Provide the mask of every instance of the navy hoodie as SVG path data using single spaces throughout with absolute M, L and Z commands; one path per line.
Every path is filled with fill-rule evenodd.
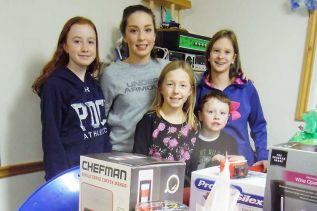
M 231 115 L 225 128 L 224 131 L 234 137 L 238 144 L 240 154 L 244 156 L 247 160 L 249 165 L 251 165 L 257 161 L 266 160 L 268 159 L 267 142 L 267 134 L 266 121 L 263 114 L 262 108 L 258 94 L 254 86 L 251 81 L 245 81 L 238 77 L 234 82 L 223 90 L 223 92 L 231 101 Z M 208 81 L 207 77 L 207 73 L 206 71 L 197 87 L 196 110 L 199 104 L 199 102 L 202 96 L 209 92 L 220 91 L 212 86 Z M 251 130 L 250 134 L 253 140 L 256 151 L 255 155 L 250 144 L 248 128 L 248 124 Z
M 45 180 L 47 180 L 67 169 L 79 165 L 80 155 L 105 152 L 111 151 L 111 145 L 108 138 L 108 129 L 106 124 L 105 107 L 104 108 L 105 101 L 101 90 L 94 80 L 87 72 L 85 76 L 85 82 L 81 81 L 75 74 L 65 67 L 57 70 L 52 73 L 42 87 L 40 91 L 41 105 L 42 137 L 42 144 L 44 155 Z

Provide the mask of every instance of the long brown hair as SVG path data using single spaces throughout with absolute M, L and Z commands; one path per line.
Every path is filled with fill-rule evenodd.
M 160 91 L 161 88 L 167 74 L 172 71 L 177 69 L 181 69 L 188 74 L 192 91 L 192 94 L 190 95 L 185 103 L 182 108 L 186 115 L 187 121 L 187 123 L 191 125 L 194 129 L 197 129 L 197 120 L 194 114 L 194 108 L 196 100 L 196 82 L 195 78 L 194 73 L 191 67 L 188 63 L 184 61 L 177 60 L 172 62 L 171 62 L 164 67 L 161 73 L 157 83 L 157 89 L 155 98 L 151 106 L 151 110 L 154 110 L 158 116 L 160 116 L 159 111 L 162 106 L 164 102 L 164 99 Z
M 226 38 L 230 40 L 233 46 L 235 57 L 234 64 L 230 65 L 229 76 L 230 80 L 242 74 L 242 70 L 241 66 L 239 48 L 237 38 L 234 32 L 230 30 L 221 30 L 214 34 L 213 36 L 209 42 L 207 48 L 205 55 L 205 62 L 207 70 L 206 70 L 211 80 L 212 75 L 211 74 L 211 65 L 209 61 L 210 55 L 210 53 L 216 41 L 222 38 Z
M 61 32 L 58 40 L 57 47 L 53 56 L 49 62 L 43 67 L 40 75 L 35 80 L 32 85 L 32 89 L 35 93 L 39 94 L 40 90 L 42 86 L 50 75 L 57 69 L 63 67 L 67 65 L 69 61 L 69 57 L 68 53 L 64 50 L 64 44 L 66 43 L 67 39 L 68 33 L 73 25 L 76 24 L 82 24 L 80 25 L 86 24 L 90 25 L 94 30 L 96 35 L 96 57 L 94 61 L 87 67 L 87 73 L 92 74 L 99 70 L 99 63 L 100 65 L 99 58 L 98 37 L 97 30 L 93 22 L 90 20 L 84 17 L 77 16 L 68 20 L 65 24 Z

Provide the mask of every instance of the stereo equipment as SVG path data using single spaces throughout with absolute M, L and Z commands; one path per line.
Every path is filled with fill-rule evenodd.
M 165 56 L 164 58 L 163 54 L 164 53 L 158 53 L 160 49 L 156 48 L 156 54 L 158 58 L 161 58 L 166 59 L 170 61 L 181 60 L 185 61 L 191 65 L 191 66 L 194 71 L 203 72 L 206 70 L 205 61 L 205 56 L 203 55 L 194 54 L 181 52 L 175 51 L 169 51 L 166 48 L 165 52 L 167 50 L 167 54 L 164 54 Z
M 164 30 L 159 30 L 157 33 L 156 42 L 156 46 L 169 49 L 169 50 L 185 52 L 197 54 L 201 54 L 201 55 L 205 53 L 210 38 L 199 35 L 193 34 L 179 30 L 163 29 Z

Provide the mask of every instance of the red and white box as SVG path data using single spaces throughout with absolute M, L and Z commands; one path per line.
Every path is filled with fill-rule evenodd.
M 134 210 L 137 203 L 150 201 L 171 200 L 180 203 L 182 202 L 185 170 L 185 163 L 178 161 L 158 160 L 142 155 L 127 153 L 114 152 L 106 153 L 94 154 L 80 157 L 80 190 L 79 211 L 101 210 L 118 211 L 129 211 Z
M 261 172 L 249 171 L 247 177 L 235 179 L 231 179 L 231 185 L 238 189 L 240 191 L 240 195 L 238 199 L 237 206 L 239 211 L 263 211 L 264 194 L 266 179 L 266 174 Z M 190 202 L 190 211 L 196 211 L 196 205 L 197 203 L 203 206 L 207 197 L 220 173 L 220 169 L 219 166 L 212 167 L 203 169 L 192 172 L 191 179 Z

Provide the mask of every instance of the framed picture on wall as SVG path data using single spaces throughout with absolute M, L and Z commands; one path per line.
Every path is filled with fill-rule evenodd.
M 312 10 L 310 14 L 308 25 L 305 52 L 302 72 L 299 90 L 298 101 L 297 103 L 296 116 L 295 115 L 296 120 L 302 120 L 302 114 L 307 111 L 317 109 L 317 62 L 316 56 L 317 34 L 317 10 Z

